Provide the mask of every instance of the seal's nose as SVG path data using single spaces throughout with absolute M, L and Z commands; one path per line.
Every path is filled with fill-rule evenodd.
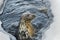
M 33 13 L 32 16 L 34 19 L 36 17 Z

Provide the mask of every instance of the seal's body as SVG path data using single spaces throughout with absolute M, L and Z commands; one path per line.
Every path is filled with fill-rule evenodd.
M 23 14 L 21 18 L 22 18 L 21 21 L 19 28 L 19 32 L 20 34 L 19 35 L 20 39 L 25 39 L 32 38 L 35 32 L 33 27 L 31 23 L 32 19 L 36 18 L 35 17 L 35 15 L 27 13 L 28 14 Z

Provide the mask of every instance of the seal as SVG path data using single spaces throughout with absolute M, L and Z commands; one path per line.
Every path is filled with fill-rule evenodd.
M 32 38 L 33 37 L 35 32 L 34 28 L 31 23 L 31 22 L 35 17 L 35 15 L 31 13 L 27 12 L 25 13 L 23 13 L 22 17 L 21 15 L 21 20 L 19 28 L 19 35 L 20 39 L 25 39 L 23 40 L 30 38 Z

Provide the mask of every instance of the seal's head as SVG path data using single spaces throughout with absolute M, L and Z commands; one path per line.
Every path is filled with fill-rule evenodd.
M 22 18 L 23 19 L 26 21 L 30 21 L 34 19 L 35 17 L 35 15 L 29 12 L 25 12 L 27 13 L 23 13 Z

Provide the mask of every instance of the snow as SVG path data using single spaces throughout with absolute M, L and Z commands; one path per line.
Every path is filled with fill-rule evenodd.
M 1 31 L 2 30 L 3 30 L 1 27 L 2 22 L 0 20 L 0 40 L 10 40 L 9 35 L 6 34 Z
M 10 40 L 9 35 L 5 34 L 2 32 L 0 32 L 0 40 Z
M 50 29 L 45 32 L 45 39 L 43 40 L 60 40 L 60 0 L 50 0 L 51 2 L 51 6 L 52 4 L 51 8 L 54 16 L 54 22 L 53 22 L 51 26 L 50 24 Z

